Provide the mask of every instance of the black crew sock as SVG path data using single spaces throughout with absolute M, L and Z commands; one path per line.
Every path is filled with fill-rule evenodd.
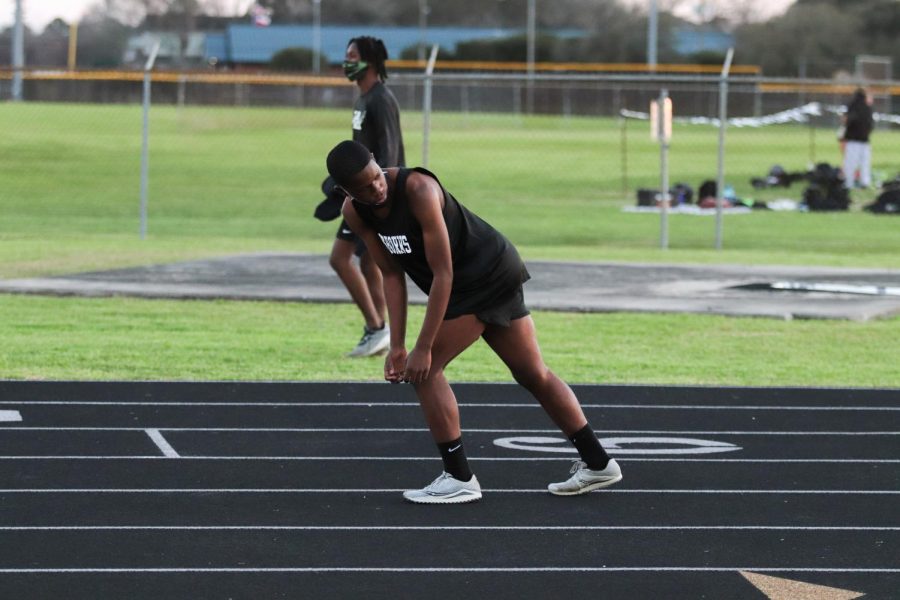
M 464 448 L 460 437 L 453 441 L 442 443 L 437 443 L 444 466 L 444 470 L 456 479 L 464 482 L 468 482 L 472 478 L 473 474 L 469 467 Z
M 582 459 L 590 470 L 601 470 L 605 469 L 610 459 L 600 443 L 590 425 L 586 424 L 583 428 L 568 438 L 577 450 Z

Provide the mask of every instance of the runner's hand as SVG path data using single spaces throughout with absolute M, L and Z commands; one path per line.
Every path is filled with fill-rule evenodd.
M 417 347 L 406 357 L 406 364 L 404 380 L 410 383 L 416 384 L 424 382 L 429 376 L 432 358 L 430 350 L 422 350 Z
M 387 354 L 385 359 L 384 372 L 384 378 L 391 383 L 401 383 L 404 379 L 404 372 L 407 356 L 406 348 L 401 347 L 399 348 L 391 348 Z

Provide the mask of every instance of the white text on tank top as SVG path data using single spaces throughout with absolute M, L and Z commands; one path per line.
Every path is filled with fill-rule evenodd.
M 386 236 L 379 233 L 378 235 L 386 249 L 393 255 L 412 254 L 412 250 L 407 239 L 406 235 L 402 235 Z

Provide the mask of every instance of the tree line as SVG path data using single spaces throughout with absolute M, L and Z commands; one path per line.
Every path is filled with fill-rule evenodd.
M 753 0 L 720 0 L 704 3 L 716 9 L 699 17 L 703 25 L 731 32 L 735 40 L 735 63 L 760 65 L 767 76 L 830 77 L 843 70 L 852 72 L 858 54 L 886 56 L 897 66 L 900 62 L 900 3 L 896 0 L 796 0 L 786 12 L 763 21 L 755 20 Z M 643 5 L 616 0 L 537 0 L 536 60 L 542 61 L 575 62 L 646 62 L 648 16 Z M 143 31 L 173 31 L 185 36 L 192 31 L 222 30 L 228 22 L 249 22 L 251 16 L 226 17 L 228 0 L 98 0 L 80 22 L 78 32 L 78 66 L 88 68 L 120 66 L 128 37 Z M 524 29 L 528 0 L 455 0 L 451 2 L 432 0 L 320 0 L 322 24 L 419 26 L 423 7 L 428 26 L 472 26 Z M 26 31 L 26 53 L 28 64 L 49 67 L 65 65 L 70 25 L 57 18 L 41 32 Z M 724 57 L 717 53 L 680 55 L 675 47 L 674 30 L 689 23 L 674 15 L 680 0 L 660 0 L 658 62 L 720 63 Z M 443 48 L 440 55 L 446 59 L 523 61 L 525 56 L 525 33 L 507 39 L 474 41 L 458 45 L 454 54 Z M 313 0 L 259 0 L 259 4 L 270 11 L 272 25 L 310 23 L 313 18 Z M 12 29 L 0 31 L 0 65 L 10 65 Z M 576 37 L 551 35 L 553 29 L 578 29 L 584 34 Z M 417 48 L 404 49 L 403 57 L 416 57 Z

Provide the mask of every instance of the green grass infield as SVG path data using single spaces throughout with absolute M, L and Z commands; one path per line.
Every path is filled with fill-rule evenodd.
M 336 225 L 314 220 L 327 150 L 350 133 L 349 110 L 153 106 L 150 114 L 148 236 L 139 239 L 141 110 L 135 105 L 0 103 L 0 279 L 34 277 L 253 252 L 329 252 Z M 455 196 L 505 233 L 528 259 L 678 263 L 780 264 L 888 268 L 900 268 L 900 239 L 895 218 L 874 216 L 860 209 L 877 195 L 873 190 L 854 191 L 851 211 L 840 213 L 760 211 L 723 218 L 724 248 L 716 251 L 713 217 L 671 214 L 668 250 L 659 249 L 660 221 L 658 215 L 626 213 L 638 188 L 659 185 L 659 148 L 649 138 L 649 125 L 612 119 L 436 113 L 432 118 L 428 165 Z M 352 305 L 55 298 L 0 295 L 0 379 L 379 380 L 380 360 L 342 359 L 361 334 L 361 320 Z M 536 312 L 539 335 L 547 363 L 569 382 L 622 383 L 900 387 L 895 361 L 900 318 L 870 322 L 794 321 L 685 315 L 563 314 Z M 756 191 L 749 183 L 777 163 L 789 170 L 805 170 L 810 160 L 839 162 L 839 150 L 831 131 L 788 125 L 727 131 L 726 179 L 742 198 L 799 200 L 804 185 Z M 676 125 L 670 155 L 671 183 L 686 182 L 696 190 L 702 180 L 715 178 L 718 131 L 706 126 Z M 506 381 L 509 374 L 481 343 L 450 365 L 450 380 Z M 900 173 L 900 131 L 880 130 L 873 137 L 873 169 L 880 178 Z M 422 114 L 405 112 L 402 117 L 409 165 L 421 163 Z M 419 309 L 411 310 L 412 324 L 422 317 Z

